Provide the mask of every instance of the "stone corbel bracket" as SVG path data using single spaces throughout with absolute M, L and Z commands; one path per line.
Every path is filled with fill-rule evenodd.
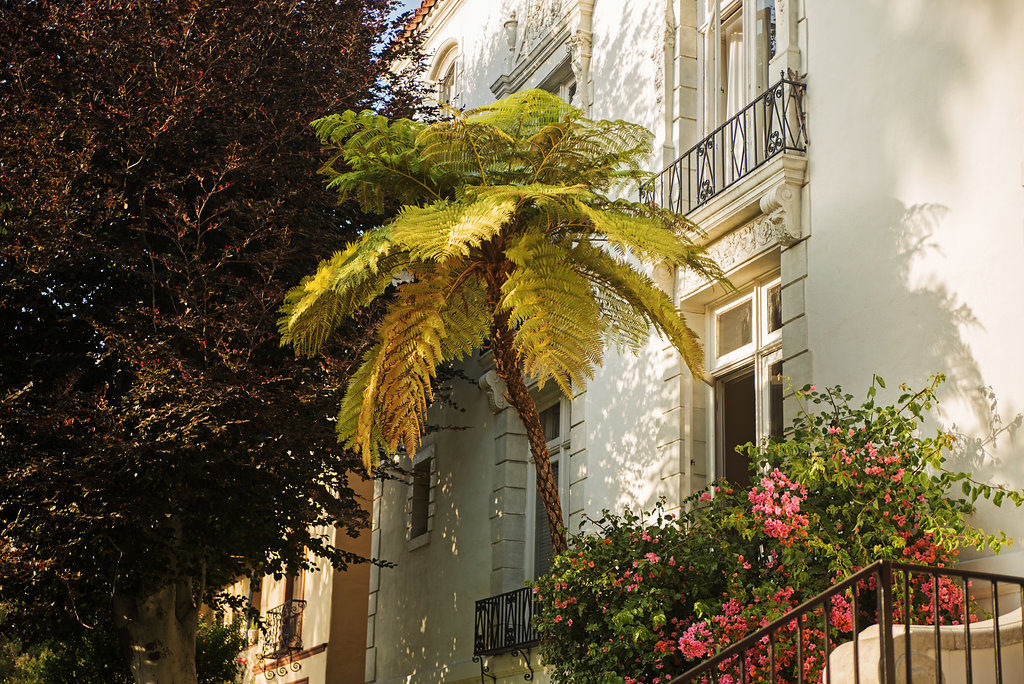
M 775 242 L 782 246 L 789 246 L 800 240 L 802 236 L 800 217 L 801 211 L 801 187 L 791 182 L 782 182 L 775 186 L 761 197 L 759 205 L 764 216 L 759 222 L 759 230 L 764 231 L 763 242 L 768 243 Z
M 484 373 L 478 380 L 478 385 L 485 393 L 487 397 L 489 406 L 493 413 L 497 414 L 506 409 L 511 408 L 506 398 L 506 388 L 505 383 L 501 380 L 496 371 L 492 369 Z

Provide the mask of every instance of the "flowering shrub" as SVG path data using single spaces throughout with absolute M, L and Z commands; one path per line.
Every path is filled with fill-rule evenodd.
M 744 447 L 758 476 L 746 491 L 737 491 L 725 481 L 686 501 L 677 518 L 662 506 L 643 516 L 629 511 L 595 520 L 589 533 L 571 537 L 570 551 L 555 559 L 551 575 L 537 580 L 533 590 L 543 605 L 534 623 L 542 638 L 542 654 L 557 681 L 662 684 L 875 560 L 885 559 L 940 566 L 953 564 L 961 547 L 987 547 L 997 552 L 1008 542 L 1004 534 L 988 534 L 966 521 L 978 497 L 1024 503 L 1022 494 L 974 482 L 968 474 L 949 471 L 943 465 L 955 438 L 944 431 L 927 438 L 918 433 L 924 414 L 934 406 L 940 375 L 918 393 L 905 388 L 895 405 L 875 406 L 875 395 L 885 382 L 876 377 L 863 404 L 851 407 L 853 397 L 838 387 L 821 391 L 809 386 L 796 393 L 804 409 L 786 440 Z M 802 629 L 804 643 L 798 651 L 796 623 L 782 630 L 776 641 L 775 666 L 781 673 L 796 667 L 797 652 L 809 682 L 824 664 L 822 627 Z M 846 598 L 837 595 L 827 607 L 833 645 L 851 637 L 854 626 L 853 608 Z M 928 624 L 936 619 L 931 582 L 910 580 L 911 618 Z M 965 596 L 957 585 L 939 582 L 938 617 L 947 625 L 963 616 Z M 744 664 L 749 683 L 767 678 L 767 649 L 748 653 Z M 721 683 L 738 682 L 738 662 L 721 668 Z M 863 599 L 857 617 L 861 629 L 872 620 Z M 871 579 L 858 588 L 865 600 L 877 589 Z

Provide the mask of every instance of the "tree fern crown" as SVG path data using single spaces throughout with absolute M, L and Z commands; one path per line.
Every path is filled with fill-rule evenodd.
M 464 358 L 491 337 L 497 320 L 509 322 L 523 370 L 541 383 L 552 380 L 565 392 L 592 377 L 608 343 L 636 351 L 646 342 L 652 327 L 673 344 L 694 373 L 703 374 L 703 354 L 696 334 L 688 328 L 671 299 L 642 269 L 660 264 L 691 269 L 711 280 L 721 279 L 721 272 L 693 240 L 698 229 L 679 215 L 651 206 L 614 198 L 650 176 L 643 168 L 651 153 L 651 135 L 644 127 L 622 121 L 594 121 L 547 91 L 528 90 L 435 123 L 385 119 L 370 112 L 348 112 L 319 119 L 312 126 L 330 155 L 321 170 L 341 199 L 356 199 L 365 209 L 394 217 L 325 261 L 286 296 L 280 320 L 281 340 L 301 354 L 315 354 L 343 320 L 388 293 L 386 312 L 377 324 L 378 341 L 351 380 L 338 419 L 339 439 L 361 452 L 368 469 L 401 446 L 411 454 L 417 449 L 438 365 Z

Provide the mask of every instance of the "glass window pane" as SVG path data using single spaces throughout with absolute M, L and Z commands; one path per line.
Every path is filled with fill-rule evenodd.
M 414 538 L 426 533 L 428 528 L 431 469 L 431 459 L 426 459 L 414 467 L 413 474 L 413 486 L 411 508 L 411 530 L 410 537 Z
M 756 56 L 757 92 L 762 92 L 770 85 L 771 77 L 769 70 L 769 63 L 776 51 L 775 0 L 757 0 L 755 17 L 756 33 Z
M 539 413 L 546 441 L 549 442 L 559 437 L 560 425 L 560 404 L 556 404 Z
M 768 288 L 766 295 L 767 313 L 767 324 L 769 333 L 782 329 L 781 284 L 776 284 Z
M 755 377 L 753 367 L 741 374 L 721 381 L 717 385 L 717 405 L 721 415 L 720 422 L 722 433 L 719 437 L 719 476 L 725 478 L 737 486 L 745 487 L 750 484 L 751 477 L 749 460 L 746 454 L 737 452 L 738 447 L 757 440 L 756 414 L 756 398 Z
M 783 421 L 783 393 L 782 362 L 778 361 L 769 365 L 769 436 L 773 439 L 782 439 L 784 430 Z
M 741 304 L 717 315 L 716 320 L 716 356 L 721 357 L 752 342 L 752 301 L 748 300 Z

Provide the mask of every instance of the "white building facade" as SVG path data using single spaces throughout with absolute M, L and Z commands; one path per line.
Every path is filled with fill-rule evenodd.
M 792 387 L 839 384 L 861 395 L 874 375 L 918 385 L 936 371 L 947 375 L 939 421 L 965 434 L 959 467 L 983 480 L 1024 488 L 1021 438 L 1006 432 L 983 454 L 973 448 L 1024 408 L 1024 364 L 1020 363 L 1024 261 L 1024 1 L 994 0 L 423 0 L 412 30 L 424 32 L 440 101 L 471 109 L 521 89 L 539 87 L 558 94 L 593 117 L 641 122 L 656 135 L 651 170 L 661 172 L 646 199 L 672 207 L 703 227 L 711 254 L 738 289 L 712 288 L 684 273 L 654 273 L 705 342 L 707 383 L 693 378 L 665 342 L 653 337 L 640 357 L 609 355 L 593 381 L 567 398 L 548 388 L 536 395 L 559 479 L 566 523 L 571 531 L 603 509 L 650 508 L 662 496 L 673 506 L 718 476 L 745 477 L 746 467 L 731 447 L 781 431 L 795 412 Z M 465 363 L 475 384 L 456 388 L 464 412 L 436 418 L 465 429 L 429 434 L 407 480 L 376 484 L 371 552 L 397 566 L 371 569 L 366 660 L 366 682 L 425 682 L 521 681 L 525 673 L 546 680 L 535 652 L 477 656 L 491 645 L 475 639 L 476 601 L 520 590 L 550 558 L 525 435 L 486 354 Z M 1024 513 L 984 508 L 976 515 L 979 524 L 1024 539 Z M 976 564 L 1024 575 L 1024 554 L 1012 551 Z M 514 592 L 489 604 L 496 610 L 517 610 Z

